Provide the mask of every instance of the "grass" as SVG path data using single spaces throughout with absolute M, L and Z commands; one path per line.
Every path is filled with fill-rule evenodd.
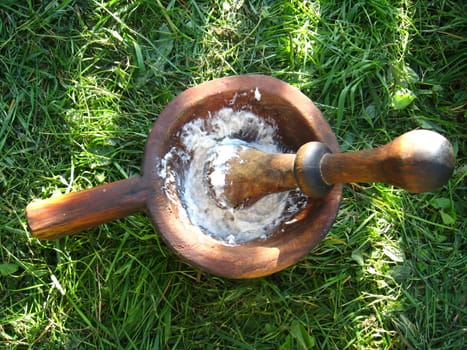
M 118 1 L 3 1 L 0 6 L 0 286 L 0 347 L 11 349 L 148 349 L 465 349 L 465 259 L 466 204 L 465 125 L 467 53 L 466 48 L 466 6 L 457 1 L 400 0 L 342 1 Z M 330 122 L 344 151 L 381 145 L 411 128 L 424 127 L 444 133 L 455 146 L 457 156 L 456 171 L 447 185 L 432 193 L 413 195 L 387 185 L 349 185 L 335 224 L 323 241 L 302 261 L 280 273 L 254 280 L 228 280 L 201 272 L 181 262 L 164 244 L 146 216 L 136 215 L 54 242 L 39 241 L 28 234 L 23 208 L 34 198 L 46 198 L 58 192 L 74 191 L 138 174 L 146 136 L 155 119 L 171 99 L 186 88 L 217 77 L 246 73 L 260 73 L 275 76 L 296 86 L 315 101 Z

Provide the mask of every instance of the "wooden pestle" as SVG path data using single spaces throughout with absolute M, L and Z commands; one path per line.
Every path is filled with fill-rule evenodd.
M 237 148 L 228 151 L 237 155 L 231 158 L 223 165 L 224 173 L 224 183 L 222 191 L 214 191 L 213 186 L 209 186 L 212 194 L 219 206 L 244 207 L 252 204 L 267 194 L 299 188 L 303 192 L 313 198 L 324 197 L 331 189 L 333 184 L 359 182 L 380 182 L 394 185 L 415 193 L 432 191 L 446 183 L 453 172 L 455 160 L 453 148 L 447 139 L 435 132 L 426 130 L 413 130 L 398 137 L 391 142 L 378 148 L 346 153 L 333 153 L 321 142 L 310 142 L 300 147 L 296 155 L 267 153 L 243 146 L 221 146 Z M 208 176 L 214 165 L 208 164 L 206 168 Z

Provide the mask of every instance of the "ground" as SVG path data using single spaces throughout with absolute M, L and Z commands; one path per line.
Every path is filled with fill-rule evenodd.
M 7 1 L 0 2 L 0 299 L 0 347 L 11 349 L 149 349 L 465 349 L 466 222 L 465 108 L 467 100 L 466 6 L 460 1 L 399 0 L 287 1 L 99 1 L 89 0 Z M 388 185 L 374 184 L 347 185 L 339 214 L 325 239 L 299 263 L 272 276 L 250 280 L 231 280 L 210 275 L 184 263 L 167 247 L 145 214 L 138 214 L 52 242 L 38 240 L 29 234 L 23 209 L 30 201 L 94 186 L 139 174 L 146 136 L 163 108 L 182 90 L 214 78 L 249 73 L 272 75 L 297 87 L 317 104 L 332 126 L 343 151 L 380 146 L 409 129 L 424 128 L 441 132 L 453 143 L 458 161 L 450 182 L 434 192 L 416 195 Z

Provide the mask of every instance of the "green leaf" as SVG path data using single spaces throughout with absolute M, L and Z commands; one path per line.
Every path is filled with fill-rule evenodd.
M 366 107 L 364 112 L 363 115 L 364 119 L 373 127 L 374 127 L 374 121 L 377 117 L 377 110 L 374 104 L 371 104 Z
M 352 260 L 354 260 L 359 266 L 363 266 L 364 264 L 364 259 L 360 251 L 356 250 L 354 250 L 351 255 Z
M 443 211 L 440 211 L 441 218 L 444 224 L 447 225 L 451 225 L 455 223 L 455 218 L 454 218 L 450 215 Z
M 136 59 L 138 68 L 143 72 L 145 72 L 146 68 L 145 66 L 144 59 L 141 47 L 140 46 L 135 40 L 133 43 L 135 51 Z
M 405 258 L 404 253 L 402 250 L 397 248 L 393 246 L 385 245 L 383 249 L 384 254 L 392 260 L 392 261 L 397 262 L 404 262 Z
M 396 90 L 396 91 L 392 97 L 391 103 L 391 107 L 396 110 L 400 110 L 404 109 L 410 105 L 416 97 L 414 93 L 410 90 L 406 88 L 400 87 Z
M 307 332 L 302 323 L 297 320 L 294 320 L 291 325 L 290 333 L 296 341 L 300 348 L 305 350 L 310 349 L 315 346 L 316 342 L 314 337 Z
M 451 199 L 443 197 L 439 197 L 441 198 L 434 198 L 429 201 L 430 204 L 433 208 L 438 209 L 442 220 L 445 225 L 451 225 L 455 223 L 456 219 L 456 214 L 455 212 L 453 203 Z
M 5 276 L 11 275 L 12 274 L 16 272 L 19 268 L 19 266 L 15 264 L 11 263 L 3 263 L 1 264 L 0 265 L 0 275 Z
M 409 83 L 416 83 L 421 80 L 420 79 L 419 75 L 410 67 L 408 66 L 404 66 L 403 71 L 405 75 L 405 80 Z
M 445 242 L 448 238 L 446 235 L 441 234 L 437 234 L 436 237 L 437 241 L 441 243 Z
M 293 345 L 293 340 L 291 336 L 290 337 L 290 333 L 289 335 L 287 335 L 283 343 L 279 346 L 279 350 L 290 350 L 294 348 Z
M 445 198 L 441 197 L 443 198 L 435 198 L 431 200 L 430 199 L 430 204 L 436 209 L 448 209 L 452 207 L 452 202 L 449 198 Z

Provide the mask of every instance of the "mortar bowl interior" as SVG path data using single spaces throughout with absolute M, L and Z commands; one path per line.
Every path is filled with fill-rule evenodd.
M 260 117 L 273 119 L 278 126 L 278 133 L 283 143 L 289 148 L 295 151 L 303 144 L 310 141 L 322 141 L 334 152 L 339 152 L 339 147 L 336 138 L 329 125 L 313 102 L 297 89 L 282 81 L 271 77 L 256 75 L 241 75 L 213 80 L 186 90 L 176 97 L 164 110 L 154 124 L 147 141 L 143 166 L 143 175 L 151 179 L 153 192 L 149 197 L 147 207 L 151 218 L 159 233 L 170 247 L 183 259 L 192 265 L 214 274 L 231 278 L 252 278 L 269 275 L 286 268 L 302 259 L 324 236 L 330 228 L 335 218 L 342 195 L 342 185 L 336 185 L 326 197 L 318 200 L 308 200 L 307 206 L 292 219 L 279 225 L 267 239 L 259 239 L 236 245 L 228 245 L 203 233 L 190 222 L 179 195 L 169 195 L 164 187 L 164 180 L 158 170 L 163 159 L 172 147 L 179 147 L 176 135 L 186 123 L 198 118 L 209 118 L 218 111 L 224 108 L 250 111 Z

